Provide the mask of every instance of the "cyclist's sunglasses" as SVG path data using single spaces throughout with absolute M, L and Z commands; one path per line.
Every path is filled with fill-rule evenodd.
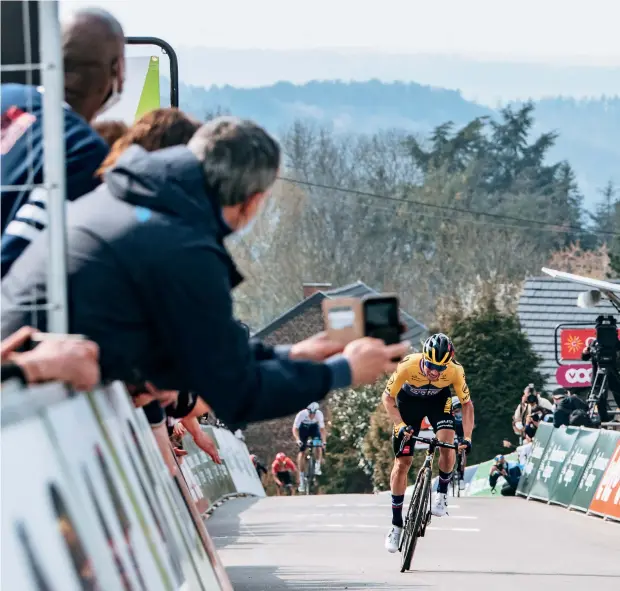
M 441 373 L 447 369 L 447 365 L 438 365 L 426 360 L 424 362 L 426 368 L 430 370 L 436 371 Z

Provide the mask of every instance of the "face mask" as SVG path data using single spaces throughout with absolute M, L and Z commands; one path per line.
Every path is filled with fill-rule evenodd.
M 108 111 L 113 107 L 118 104 L 121 98 L 121 95 L 118 91 L 118 82 L 117 78 L 114 78 L 111 92 L 107 99 L 97 112 L 95 116 L 99 116 L 104 113 Z

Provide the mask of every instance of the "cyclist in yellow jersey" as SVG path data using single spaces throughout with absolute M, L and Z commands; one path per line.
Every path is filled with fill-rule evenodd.
M 474 411 L 463 368 L 454 358 L 454 348 L 450 338 L 439 332 L 428 338 L 424 344 L 422 353 L 410 355 L 402 360 L 388 382 L 383 395 L 383 403 L 390 418 L 394 424 L 392 440 L 395 460 L 390 479 L 392 499 L 392 526 L 384 544 L 389 552 L 397 552 L 403 525 L 402 510 L 407 482 L 407 475 L 411 466 L 415 442 L 405 443 L 401 454 L 399 452 L 403 439 L 408 440 L 411 434 L 418 434 L 423 417 L 427 417 L 434 429 L 437 439 L 443 442 L 454 443 L 455 425 L 452 413 L 452 387 L 461 402 L 464 437 L 463 444 L 459 449 L 471 450 L 471 440 L 474 423 Z M 433 515 L 440 517 L 447 513 L 447 493 L 456 458 L 455 450 L 440 448 L 438 492 L 431 509 Z M 413 427 L 412 433 L 407 427 Z

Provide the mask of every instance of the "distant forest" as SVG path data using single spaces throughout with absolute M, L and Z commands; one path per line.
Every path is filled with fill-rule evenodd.
M 396 129 L 425 136 L 437 126 L 450 121 L 457 127 L 484 115 L 497 120 L 500 112 L 464 99 L 458 91 L 432 87 L 413 83 L 388 83 L 372 80 L 364 82 L 314 81 L 300 86 L 284 82 L 260 88 L 238 88 L 227 86 L 207 88 L 180 84 L 180 100 L 182 109 L 200 118 L 222 111 L 256 120 L 279 137 L 297 120 L 325 127 L 336 133 L 371 133 Z M 600 199 L 600 191 L 611 179 L 620 185 L 620 97 L 604 97 L 582 100 L 559 97 L 534 102 L 534 134 L 555 132 L 559 135 L 547 155 L 551 161 L 568 160 L 575 172 L 577 183 L 585 198 L 585 207 L 591 211 Z M 167 91 L 167 83 L 162 83 L 162 95 Z M 515 109 L 522 105 L 514 102 Z

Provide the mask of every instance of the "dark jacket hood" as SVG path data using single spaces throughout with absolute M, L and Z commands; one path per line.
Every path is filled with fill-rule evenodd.
M 186 146 L 177 146 L 148 153 L 144 148 L 134 145 L 127 149 L 118 160 L 114 167 L 105 173 L 104 180 L 113 197 L 131 204 L 164 214 L 176 216 L 193 225 L 208 226 L 221 239 L 233 232 L 222 218 L 221 208 L 214 198 L 206 193 L 202 168 L 200 162 Z
M 148 152 L 140 146 L 134 145 L 127 149 L 112 168 L 105 173 L 104 180 L 109 192 L 113 197 L 129 204 L 166 215 L 181 218 L 185 224 L 195 227 L 201 235 L 212 235 L 227 260 L 232 288 L 238 286 L 243 280 L 224 244 L 223 239 L 233 232 L 224 221 L 220 205 L 215 198 L 206 192 L 201 163 L 186 146 L 177 146 L 152 152 Z

